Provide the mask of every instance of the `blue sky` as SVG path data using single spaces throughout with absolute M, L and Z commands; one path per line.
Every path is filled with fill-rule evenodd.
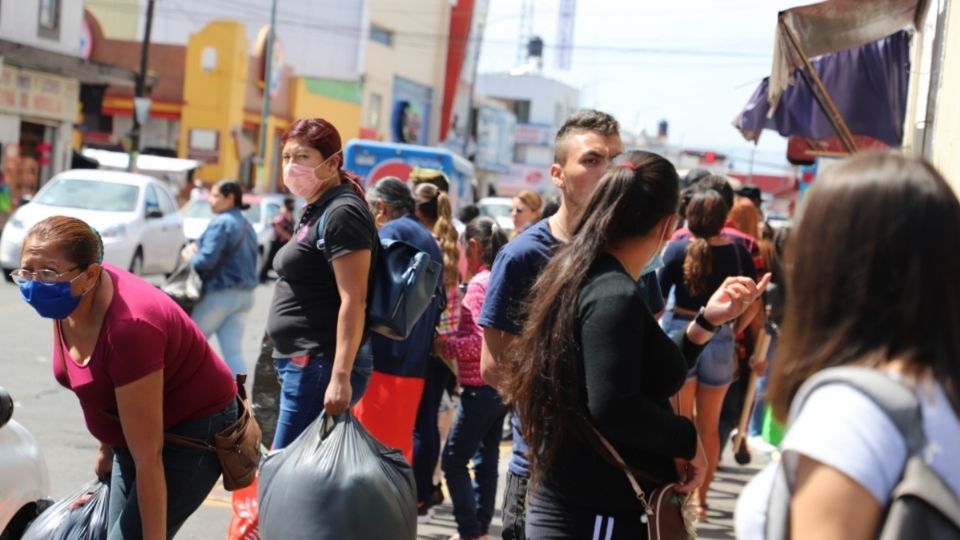
M 545 74 L 581 89 L 581 105 L 612 112 L 628 130 L 655 132 L 659 119 L 669 120 L 671 141 L 686 147 L 725 152 L 733 158 L 737 169 L 746 171 L 753 144 L 745 141 L 731 123 L 763 77 L 769 75 L 778 10 L 811 2 L 772 0 L 580 0 L 577 5 L 572 66 L 568 72 L 554 69 L 559 0 L 534 0 L 533 32 L 545 41 Z M 517 0 L 491 0 L 479 65 L 480 73 L 505 71 L 516 65 L 521 2 Z M 777 171 L 788 166 L 784 156 L 787 141 L 774 131 L 765 131 L 756 150 L 757 170 Z

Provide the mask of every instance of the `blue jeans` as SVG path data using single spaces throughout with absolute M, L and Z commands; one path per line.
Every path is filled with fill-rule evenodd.
M 487 386 L 475 387 L 465 386 L 462 393 L 457 417 L 444 448 L 442 466 L 447 482 L 447 486 L 453 505 L 458 532 L 461 537 L 474 537 L 486 535 L 494 513 L 498 476 L 499 448 L 503 422 L 507 409 L 494 388 Z M 474 463 L 474 483 L 470 478 L 467 465 L 472 456 Z
M 332 376 L 333 358 L 325 355 L 308 357 L 305 366 L 291 358 L 275 358 L 276 368 L 281 387 L 279 409 L 277 424 L 272 446 L 274 450 L 284 448 L 297 439 L 300 435 L 322 412 L 325 392 Z M 372 349 L 368 341 L 359 348 L 351 373 L 350 382 L 352 391 L 351 406 L 357 403 L 365 391 L 372 372 L 373 360 Z
M 165 443 L 162 452 L 164 472 L 167 492 L 167 537 L 172 539 L 188 517 L 199 508 L 216 483 L 222 472 L 217 455 L 213 452 L 169 443 Z M 116 447 L 111 478 L 108 511 L 108 540 L 130 540 L 142 538 L 142 524 L 136 487 L 136 467 L 129 449 Z M 238 418 L 237 403 L 235 399 L 225 408 L 211 415 L 183 422 L 171 428 L 167 432 L 204 440 L 212 444 L 215 435 L 233 424 Z
M 193 309 L 191 317 L 201 331 L 209 339 L 215 332 L 224 359 L 234 375 L 249 373 L 242 352 L 242 341 L 247 315 L 254 303 L 253 289 L 227 289 L 205 293 L 200 301 Z

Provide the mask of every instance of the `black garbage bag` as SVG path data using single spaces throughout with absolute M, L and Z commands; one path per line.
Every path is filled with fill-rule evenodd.
M 287 448 L 267 455 L 261 467 L 259 485 L 260 534 L 263 540 L 407 540 L 416 538 L 416 490 L 412 470 L 400 451 L 386 447 L 366 431 L 349 411 L 333 419 L 323 414 Z
M 22 537 L 22 540 L 106 540 L 108 530 L 108 517 L 109 485 L 95 479 L 45 511 L 31 524 Z

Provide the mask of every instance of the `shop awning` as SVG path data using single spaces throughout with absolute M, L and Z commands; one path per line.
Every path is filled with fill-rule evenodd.
M 843 51 L 823 55 L 810 61 L 837 109 L 853 136 L 868 136 L 892 147 L 899 147 L 902 141 L 909 80 L 910 58 L 910 39 L 906 31 L 901 31 L 882 39 Z M 773 87 L 772 79 L 766 78 L 758 87 L 743 110 L 733 122 L 747 140 L 758 141 L 762 129 L 771 129 L 786 137 L 796 136 L 814 140 L 833 138 L 835 132 L 828 116 L 819 108 L 811 87 L 804 84 L 791 85 L 781 94 L 779 107 L 774 108 L 768 100 L 769 90 Z
M 64 77 L 76 79 L 83 83 L 100 84 L 111 84 L 129 86 L 134 84 L 136 72 L 132 69 L 91 61 L 6 40 L 0 39 L 0 55 L 5 63 L 22 68 L 60 75 Z
M 768 95 L 771 110 L 776 110 L 781 95 L 794 80 L 795 70 L 804 68 L 805 62 L 791 42 L 789 32 L 795 36 L 799 47 L 808 59 L 861 46 L 882 39 L 905 28 L 921 26 L 931 0 L 830 0 L 824 2 L 793 8 L 781 12 L 776 34 L 773 64 L 769 82 Z

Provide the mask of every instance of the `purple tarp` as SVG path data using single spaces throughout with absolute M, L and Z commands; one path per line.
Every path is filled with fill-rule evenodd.
M 887 37 L 859 47 L 823 55 L 811 61 L 842 116 L 853 134 L 873 137 L 893 147 L 899 147 L 902 141 L 908 89 L 910 62 L 909 37 L 907 31 L 901 31 Z M 769 78 L 765 78 L 733 123 L 747 140 L 756 141 L 762 129 L 775 130 L 785 137 L 797 136 L 813 139 L 822 139 L 836 135 L 829 120 L 820 110 L 806 84 L 798 80 L 796 84 L 787 88 L 772 116 L 768 118 L 769 109 L 768 92 Z

